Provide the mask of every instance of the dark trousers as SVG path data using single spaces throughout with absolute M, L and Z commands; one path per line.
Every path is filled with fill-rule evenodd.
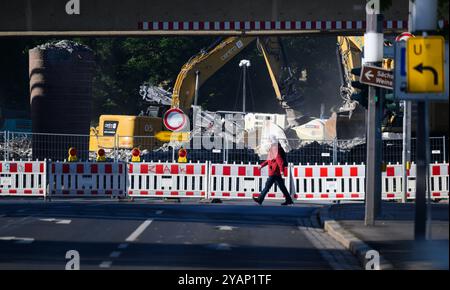
M 292 199 L 284 183 L 284 181 L 282 177 L 278 175 L 273 175 L 275 176 L 269 176 L 269 177 L 266 182 L 265 186 L 259 197 L 260 202 L 262 203 L 266 195 L 275 182 L 282 192 L 287 202 L 292 202 Z

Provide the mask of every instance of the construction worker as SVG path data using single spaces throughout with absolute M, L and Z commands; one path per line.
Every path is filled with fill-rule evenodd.
M 267 165 L 269 166 L 269 177 L 266 182 L 265 187 L 258 198 L 254 197 L 252 199 L 260 205 L 262 204 L 266 195 L 274 183 L 276 183 L 282 192 L 285 197 L 285 202 L 281 205 L 289 205 L 294 203 L 285 185 L 282 175 L 284 171 L 287 164 L 284 151 L 275 136 L 271 136 L 271 146 L 269 150 L 267 160 L 261 164 L 261 169 Z
M 185 150 L 183 146 L 182 145 L 178 152 L 178 163 L 187 163 L 187 153 L 186 148 Z

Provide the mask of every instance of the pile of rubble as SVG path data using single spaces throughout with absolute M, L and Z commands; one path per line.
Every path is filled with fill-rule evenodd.
M 88 51 L 92 52 L 92 51 L 89 47 L 73 41 L 67 40 L 62 40 L 60 41 L 56 41 L 50 42 L 40 45 L 39 45 L 35 48 L 42 50 L 63 50 L 67 51 L 71 53 L 75 51 Z

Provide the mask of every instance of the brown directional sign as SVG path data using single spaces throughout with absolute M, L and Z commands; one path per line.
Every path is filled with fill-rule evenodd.
M 380 87 L 388 89 L 393 89 L 394 85 L 394 71 L 385 69 L 379 67 L 369 66 L 363 66 L 360 77 L 360 82 L 368 85 Z

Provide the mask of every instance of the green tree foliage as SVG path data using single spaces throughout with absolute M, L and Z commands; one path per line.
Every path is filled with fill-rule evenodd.
M 87 45 L 95 52 L 96 71 L 93 83 L 93 94 L 94 104 L 92 120 L 97 120 L 100 114 L 136 114 L 145 107 L 139 95 L 139 86 L 145 82 L 155 85 L 160 85 L 168 89 L 172 87 L 181 67 L 190 57 L 209 45 L 215 39 L 212 37 L 150 37 L 146 38 L 75 38 L 71 40 Z M 0 106 L 4 108 L 24 110 L 29 111 L 29 87 L 28 64 L 28 50 L 38 45 L 58 39 L 38 38 L 0 38 L 0 62 L 2 66 L 0 73 Z

